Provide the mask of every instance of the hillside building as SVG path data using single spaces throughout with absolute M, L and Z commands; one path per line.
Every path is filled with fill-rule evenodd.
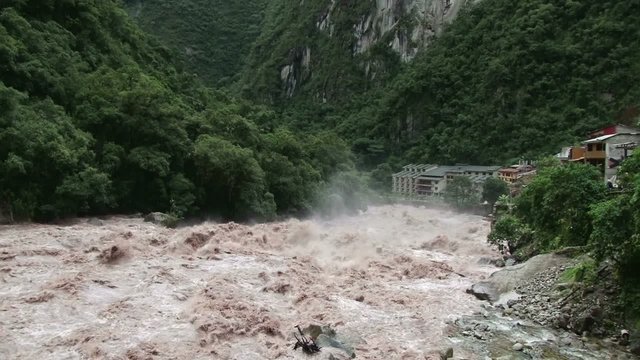
M 526 161 L 522 161 L 518 164 L 509 167 L 501 168 L 498 172 L 498 177 L 503 181 L 509 184 L 513 184 L 522 179 L 526 177 L 533 176 L 536 174 L 536 170 L 534 166 L 530 162 Z
M 585 148 L 580 146 L 573 146 L 569 147 L 563 147 L 560 153 L 556 154 L 556 158 L 558 158 L 561 163 L 574 162 L 583 162 L 585 158 Z
M 476 185 L 481 186 L 488 177 L 498 177 L 499 166 L 481 166 L 460 164 L 448 166 L 444 166 L 420 164 L 419 165 L 411 164 L 403 167 L 403 171 L 392 175 L 392 191 L 397 194 L 409 197 L 422 197 L 443 195 L 448 182 L 452 180 L 455 176 L 468 176 Z
M 584 141 L 585 149 L 585 156 L 584 161 L 600 168 L 604 175 L 604 183 L 612 182 L 614 185 L 617 181 L 617 169 L 621 162 L 633 153 L 640 141 L 640 131 L 636 132 L 618 133 L 603 135 Z

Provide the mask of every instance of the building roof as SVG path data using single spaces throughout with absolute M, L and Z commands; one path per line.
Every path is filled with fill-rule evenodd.
M 426 164 L 411 164 L 403 166 L 403 171 L 393 174 L 394 177 L 409 177 L 414 178 L 418 177 L 426 179 L 428 178 L 433 179 L 443 178 L 448 174 L 456 173 L 461 174 L 465 172 L 485 172 L 483 173 L 495 172 L 499 170 L 501 166 L 490 166 L 468 165 L 463 164 L 451 165 L 446 165 L 442 166 Z
M 516 173 L 517 173 L 520 171 L 516 168 L 503 168 L 499 170 L 499 172 Z
M 469 176 L 474 183 L 479 184 L 484 183 L 487 179 L 491 177 L 492 176 L 486 175 L 471 175 L 473 176 Z
M 605 135 L 590 139 L 587 140 L 582 142 L 584 144 L 596 143 L 603 142 L 615 137 L 623 135 L 629 135 L 640 136 L 640 133 L 634 133 L 628 132 L 630 133 L 619 133 L 607 135 Z
M 463 167 L 465 171 L 486 172 L 494 172 L 499 170 L 501 166 L 487 166 L 469 165 L 465 165 L 467 166 L 463 166 Z
M 392 175 L 394 177 L 410 177 L 414 178 L 419 176 L 429 170 L 437 167 L 437 165 L 427 164 L 411 164 L 403 166 L 403 170 L 399 172 Z
M 595 143 L 602 142 L 608 139 L 616 136 L 620 134 L 608 134 L 610 135 L 605 135 L 593 138 L 582 142 L 584 144 Z

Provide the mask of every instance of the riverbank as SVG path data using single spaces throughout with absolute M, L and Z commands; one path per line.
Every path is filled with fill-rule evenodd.
M 556 254 L 538 255 L 521 264 L 505 268 L 491 275 L 487 280 L 474 284 L 468 291 L 486 302 L 484 316 L 463 320 L 458 333 L 469 335 L 468 321 L 475 321 L 476 326 L 493 328 L 495 332 L 483 347 L 491 358 L 521 359 L 637 359 L 638 349 L 635 334 L 624 326 L 624 320 L 620 311 L 618 299 L 620 292 L 609 266 L 603 265 L 594 269 L 587 257 L 571 258 Z M 474 337 L 478 338 L 476 332 L 471 332 Z

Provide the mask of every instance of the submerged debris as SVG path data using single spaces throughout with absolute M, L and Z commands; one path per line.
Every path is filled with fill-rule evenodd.
M 114 245 L 109 248 L 104 249 L 98 257 L 102 263 L 113 263 L 126 256 L 126 250 L 121 246 Z
M 299 326 L 296 327 L 301 337 L 298 337 L 295 333 L 294 336 L 297 341 L 294 345 L 294 350 L 301 348 L 304 353 L 308 354 L 312 354 L 320 352 L 320 348 L 315 342 L 312 338 L 307 339 Z

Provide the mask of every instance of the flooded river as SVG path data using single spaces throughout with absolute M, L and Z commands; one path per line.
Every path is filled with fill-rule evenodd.
M 309 357 L 292 349 L 294 326 L 329 325 L 360 359 L 439 359 L 438 351 L 451 346 L 456 349 L 456 358 L 480 358 L 472 346 L 459 346 L 451 335 L 455 319 L 482 311 L 482 303 L 464 292 L 471 284 L 485 278 L 497 268 L 479 261 L 498 254 L 485 243 L 490 225 L 480 217 L 397 205 L 370 208 L 365 214 L 329 220 L 289 221 L 248 226 L 231 223 L 208 223 L 177 229 L 168 229 L 132 218 L 112 218 L 100 224 L 84 222 L 69 226 L 21 225 L 0 227 L 0 359 L 304 359 Z

